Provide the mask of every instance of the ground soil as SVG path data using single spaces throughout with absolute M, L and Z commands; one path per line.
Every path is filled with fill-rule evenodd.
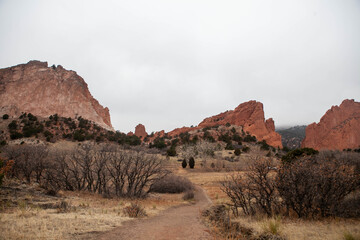
M 209 231 L 201 221 L 201 211 L 206 208 L 211 204 L 211 200 L 208 197 L 203 189 L 199 187 L 196 187 L 195 198 L 195 203 L 193 204 L 180 206 L 171 208 L 154 217 L 125 222 L 122 226 L 105 233 L 94 234 L 90 239 L 99 239 L 103 240 L 118 239 L 141 239 L 152 240 L 185 239 L 199 240 L 200 239 L 210 239 L 211 237 Z

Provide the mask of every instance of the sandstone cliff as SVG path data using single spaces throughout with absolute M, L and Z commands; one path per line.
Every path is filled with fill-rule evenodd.
M 252 135 L 256 136 L 259 141 L 265 140 L 269 145 L 276 147 L 282 147 L 281 138 L 279 134 L 275 132 L 275 127 L 274 122 L 272 118 L 268 119 L 265 121 L 263 108 L 263 104 L 259 102 L 255 101 L 250 101 L 241 104 L 233 110 L 224 112 L 214 116 L 205 119 L 196 127 L 192 128 L 186 127 L 175 129 L 167 134 L 170 136 L 174 136 L 184 132 L 188 132 L 190 131 L 207 127 L 212 127 L 218 125 L 226 125 L 227 123 L 238 126 L 242 126 L 244 131 L 248 132 Z
M 12 116 L 17 116 L 24 112 L 30 112 L 35 115 L 46 117 L 56 113 L 61 116 L 68 117 L 72 117 L 80 116 L 86 119 L 93 121 L 100 126 L 109 130 L 113 130 L 110 119 L 109 109 L 101 106 L 97 100 L 92 97 L 84 80 L 74 71 L 65 70 L 62 66 L 52 67 L 48 67 L 47 62 L 31 61 L 26 64 L 21 64 L 10 68 L 0 69 L 0 114 L 8 114 Z
M 138 124 L 135 129 L 135 135 L 140 138 L 143 139 L 148 135 L 145 129 L 145 126 L 141 124 Z
M 341 150 L 349 148 L 353 149 L 360 147 L 360 102 L 356 102 L 353 100 L 344 100 L 340 106 L 334 106 L 324 114 L 319 123 L 312 123 L 306 127 L 306 136 L 302 143 L 302 147 L 310 147 L 319 150 L 325 149 L 336 150 Z

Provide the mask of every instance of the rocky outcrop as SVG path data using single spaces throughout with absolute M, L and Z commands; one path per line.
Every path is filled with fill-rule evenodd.
M 109 130 L 113 130 L 110 119 L 109 109 L 101 106 L 97 100 L 93 98 L 88 89 L 86 82 L 74 71 L 65 70 L 61 65 L 49 67 L 47 62 L 31 61 L 26 64 L 21 64 L 10 68 L 0 69 L 0 114 L 8 114 L 12 116 L 17 116 L 24 112 L 30 112 L 35 115 L 43 117 L 47 117 L 56 113 L 61 116 L 66 117 L 80 117 L 90 120 L 103 127 Z
M 200 129 L 199 127 L 193 127 L 195 128 L 187 127 L 183 127 L 181 128 L 177 128 L 168 133 L 168 136 L 172 137 L 180 135 L 182 133 L 188 132 L 193 130 Z
M 265 120 L 264 116 L 263 105 L 261 102 L 254 101 L 250 101 L 241 104 L 233 110 L 224 112 L 209 118 L 204 119 L 198 126 L 202 128 L 205 127 L 210 127 L 218 125 L 224 125 L 228 123 L 232 125 L 243 126 L 243 130 L 255 136 L 260 141 L 264 140 L 270 145 L 276 147 L 282 147 L 281 140 L 281 136 L 275 132 L 275 127 L 274 122 L 272 118 Z
M 302 147 L 310 147 L 319 150 L 329 149 L 330 150 L 341 150 L 349 148 L 353 149 L 360 147 L 360 102 L 356 102 L 353 100 L 344 100 L 340 106 L 332 106 L 321 119 L 319 123 L 312 123 L 306 127 L 306 136 L 302 143 Z
M 145 129 L 145 126 L 141 124 L 138 124 L 135 129 L 135 135 L 140 138 L 143 139 L 148 135 Z
M 264 116 L 263 105 L 261 102 L 254 101 L 250 101 L 241 104 L 233 110 L 224 112 L 214 116 L 204 119 L 197 127 L 189 128 L 191 127 L 186 127 L 175 129 L 167 134 L 170 136 L 175 136 L 185 132 L 189 132 L 194 130 L 201 129 L 207 127 L 211 127 L 219 125 L 226 125 L 227 123 L 238 126 L 242 126 L 244 131 L 248 132 L 252 135 L 256 136 L 259 141 L 265 140 L 269 145 L 276 147 L 282 147 L 281 138 L 279 134 L 275 132 L 275 127 L 274 122 L 272 118 L 265 120 Z

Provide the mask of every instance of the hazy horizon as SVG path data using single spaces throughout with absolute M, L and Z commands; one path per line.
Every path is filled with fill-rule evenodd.
M 177 127 L 196 125 L 206 118 L 234 108 L 245 101 L 256 100 L 264 104 L 265 118 L 274 118 L 276 128 L 317 123 L 331 106 L 338 105 L 345 99 L 360 100 L 360 1 L 322 0 L 267 1 L 263 0 L 239 1 L 151 1 L 138 0 L 130 1 L 49 1 L 1 0 L 0 5 L 0 30 L 2 34 L 0 41 L 0 69 L 34 60 L 47 61 L 49 65 L 62 65 L 65 69 L 76 71 L 87 83 L 91 93 L 101 105 L 110 109 L 111 121 L 114 128 L 123 132 L 133 131 L 138 123 L 145 125 L 147 132 L 164 130 L 170 131 Z

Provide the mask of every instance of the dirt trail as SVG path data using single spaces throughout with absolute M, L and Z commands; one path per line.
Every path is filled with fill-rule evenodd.
M 210 239 L 211 237 L 206 228 L 201 222 L 200 217 L 200 212 L 211 204 L 211 201 L 202 188 L 196 186 L 195 198 L 196 204 L 189 205 L 171 208 L 166 210 L 157 216 L 145 219 L 140 219 L 126 222 L 120 227 L 105 233 L 97 235 L 94 239 L 108 240 L 113 239 L 144 239 L 149 240 L 188 239 L 196 240 L 203 239 Z

